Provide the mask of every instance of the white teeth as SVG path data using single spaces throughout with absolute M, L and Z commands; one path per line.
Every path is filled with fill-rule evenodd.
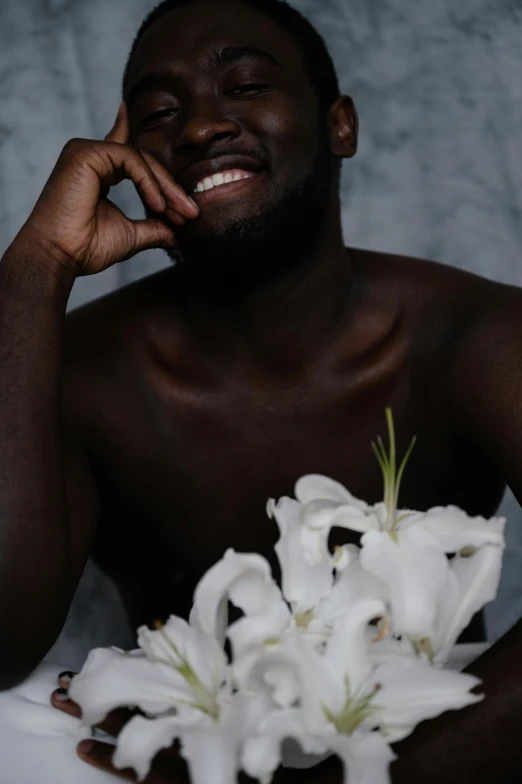
M 237 181 L 248 178 L 250 175 L 246 173 L 237 172 L 233 173 L 229 171 L 225 173 L 217 173 L 200 181 L 194 189 L 194 192 L 203 192 L 209 190 L 214 187 L 225 184 L 230 182 Z

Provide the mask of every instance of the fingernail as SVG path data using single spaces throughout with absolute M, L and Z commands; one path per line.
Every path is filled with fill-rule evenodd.
M 60 681 L 64 681 L 68 683 L 72 680 L 76 673 L 72 671 L 64 671 L 59 674 L 58 679 Z
M 68 690 L 64 688 L 60 688 L 55 691 L 55 699 L 62 702 L 69 701 L 70 697 L 69 698 Z
M 195 202 L 196 201 L 189 196 L 188 196 L 189 199 L 192 204 L 199 210 L 199 207 L 198 204 Z
M 80 742 L 77 747 L 78 754 L 89 754 L 92 749 L 94 745 L 94 741 L 91 739 L 87 739 Z

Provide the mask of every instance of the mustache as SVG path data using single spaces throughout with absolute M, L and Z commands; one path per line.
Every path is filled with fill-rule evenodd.
M 234 146 L 222 147 L 211 149 L 197 158 L 195 158 L 188 163 L 185 168 L 193 163 L 215 159 L 226 155 L 235 156 L 244 156 L 249 157 L 260 162 L 261 164 L 266 165 L 267 161 L 266 156 L 256 149 L 251 149 Z

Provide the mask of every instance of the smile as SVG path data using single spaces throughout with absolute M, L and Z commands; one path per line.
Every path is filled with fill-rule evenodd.
M 238 169 L 231 169 L 226 171 L 214 174 L 203 179 L 199 182 L 193 192 L 197 202 L 206 202 L 218 198 L 235 194 L 237 190 L 242 189 L 247 182 L 258 177 L 259 173 Z

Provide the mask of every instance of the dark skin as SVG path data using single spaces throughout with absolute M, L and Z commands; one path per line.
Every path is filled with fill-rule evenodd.
M 49 553 L 48 577 L 57 597 L 40 615 L 39 637 L 20 647 L 45 653 L 60 628 L 87 556 L 91 554 L 121 587 L 132 624 L 147 623 L 171 613 L 187 615 L 196 581 L 227 547 L 269 555 L 278 531 L 265 514 L 266 499 L 292 493 L 296 478 L 310 472 L 327 474 L 370 503 L 382 499 L 382 478 L 369 444 L 384 428 L 384 408 L 391 405 L 401 452 L 416 433 L 418 441 L 402 486 L 401 505 L 422 510 L 436 505 L 457 504 L 471 514 L 493 515 L 507 483 L 522 499 L 522 409 L 520 405 L 522 337 L 522 292 L 439 264 L 343 247 L 338 190 L 332 187 L 319 243 L 292 272 L 272 284 L 226 294 L 201 285 L 172 267 L 78 310 L 67 317 L 61 367 L 60 429 L 69 541 L 65 570 L 58 523 L 52 540 L 50 518 L 37 537 Z M 235 219 L 246 219 L 273 203 L 312 166 L 318 143 L 317 103 L 293 40 L 273 23 L 234 0 L 217 4 L 201 1 L 166 15 L 145 34 L 131 66 L 127 93 L 144 74 L 168 67 L 176 79 L 169 88 L 145 90 L 121 112 L 108 143 L 132 146 L 152 168 L 167 203 L 155 247 L 175 247 L 176 224 L 191 232 L 212 231 Z M 394 782 L 491 782 L 522 767 L 516 739 L 522 704 L 519 663 L 522 652 L 522 631 L 517 627 L 470 669 L 484 679 L 485 702 L 426 723 L 396 748 L 402 759 L 392 767 Z M 65 301 L 73 278 L 72 257 L 87 275 L 130 255 L 137 244 L 100 261 L 100 243 L 58 249 L 39 205 L 5 260 L 3 286 L 20 286 L 15 259 L 24 258 L 32 285 Z M 208 201 L 192 193 L 199 208 L 191 211 L 172 182 L 191 192 L 203 170 L 197 168 L 221 148 L 258 152 L 267 165 L 258 177 L 235 186 L 238 195 Z M 353 157 L 357 144 L 357 116 L 351 99 L 340 96 L 328 110 L 329 148 L 336 159 Z M 12 595 L 15 584 L 32 586 L 32 593 L 18 599 L 17 614 L 29 613 L 39 589 L 25 539 L 0 572 Z M 211 60 L 212 50 L 249 45 L 266 49 L 281 65 L 250 58 L 218 67 Z M 182 781 L 185 774 L 175 751 L 161 753 L 146 784 Z M 339 781 L 339 765 L 329 761 L 309 772 L 278 772 L 277 780 Z M 44 286 L 30 262 L 29 251 L 42 231 L 49 240 L 40 246 L 54 285 Z M 111 771 L 110 756 L 98 742 L 83 759 Z M 19 435 L 9 436 L 23 467 L 32 441 L 28 430 L 26 446 Z M 16 482 L 2 479 L 8 509 L 15 509 Z M 265 84 L 264 89 L 246 95 L 231 92 L 237 83 Z M 47 341 L 40 349 L 46 367 L 58 362 Z M 161 213 L 160 205 L 139 191 L 150 212 Z M 41 501 L 41 509 L 58 506 L 59 486 L 55 496 Z M 17 491 L 40 476 L 37 463 Z M 106 728 L 116 731 L 126 716 L 118 713 Z M 23 388 L 9 410 L 18 417 Z M 170 112 L 144 125 L 144 118 L 158 111 Z M 106 189 L 119 179 L 99 174 Z M 54 701 L 57 706 L 75 713 L 76 705 Z M 50 406 L 38 413 L 45 426 Z M 3 326 L 17 322 L 9 311 Z M 137 174 L 125 171 L 137 185 Z

